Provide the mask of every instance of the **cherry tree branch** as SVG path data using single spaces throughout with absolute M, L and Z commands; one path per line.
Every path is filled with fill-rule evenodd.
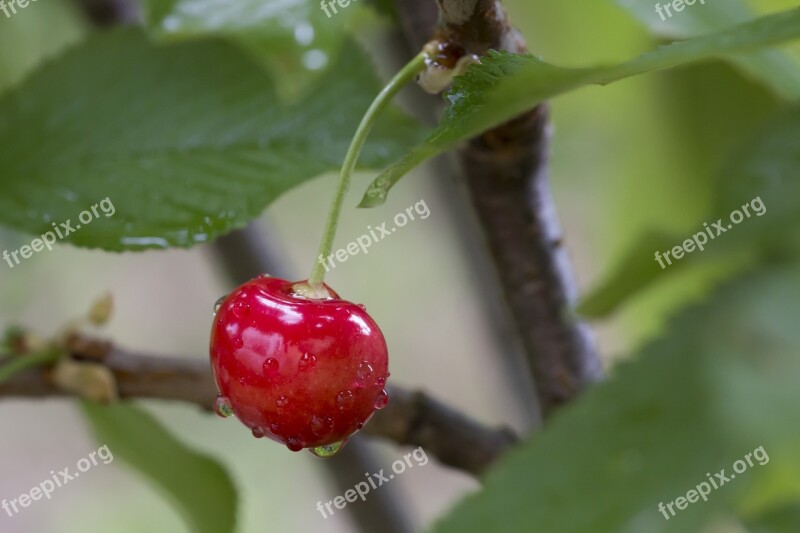
M 579 394 L 587 386 L 602 377 L 602 369 L 589 328 L 572 314 L 571 309 L 577 298 L 577 290 L 549 185 L 548 164 L 550 131 L 547 104 L 542 105 L 469 141 L 459 154 L 464 177 L 509 308 L 524 347 L 542 415 L 546 417 Z M 517 53 L 526 52 L 525 40 L 510 24 L 500 0 L 437 0 L 440 13 L 434 36 L 459 46 L 469 53 L 481 55 L 490 49 L 502 49 Z M 405 29 L 413 25 L 407 21 L 430 20 L 430 3 L 423 0 L 395 1 L 396 8 Z M 409 40 L 418 45 L 420 31 L 407 32 Z
M 421 392 L 411 392 L 391 385 L 388 390 L 391 400 L 386 409 L 378 411 L 364 429 L 365 434 L 389 439 L 399 444 L 421 446 L 443 464 L 478 475 L 494 460 L 515 443 L 516 439 L 509 430 L 488 428 Z M 120 400 L 145 399 L 156 399 L 182 402 L 192 404 L 211 412 L 217 389 L 206 357 L 171 357 L 147 354 L 127 350 L 105 341 L 75 335 L 68 343 L 70 357 L 77 362 L 100 363 L 113 374 Z M 47 367 L 36 367 L 16 375 L 0 385 L 0 398 L 16 397 L 37 398 L 70 395 L 54 382 L 51 369 Z
M 141 16 L 141 7 L 137 1 L 129 0 L 73 0 L 78 7 L 85 15 L 91 24 L 97 27 L 108 27 L 121 25 L 134 24 L 138 21 Z

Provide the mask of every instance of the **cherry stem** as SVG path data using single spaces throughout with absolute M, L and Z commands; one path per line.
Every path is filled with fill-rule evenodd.
M 389 82 L 377 96 L 364 115 L 352 140 L 341 169 L 339 183 L 330 210 L 314 267 L 308 280 L 308 284 L 313 288 L 321 287 L 324 278 L 325 270 L 323 261 L 331 252 L 336 231 L 341 213 L 341 209 L 350 183 L 351 176 L 369 132 L 380 114 L 391 101 L 395 95 L 425 67 L 427 55 L 423 51 L 402 68 Z

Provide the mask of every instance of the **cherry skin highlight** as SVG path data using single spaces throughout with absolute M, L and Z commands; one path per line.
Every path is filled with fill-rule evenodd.
M 362 306 L 343 300 L 326 285 L 330 298 L 312 299 L 301 296 L 292 288 L 299 283 L 262 275 L 242 285 L 225 298 L 216 311 L 211 333 L 210 354 L 213 372 L 220 395 L 215 405 L 216 412 L 224 417 L 234 413 L 257 437 L 266 436 L 284 444 L 293 451 L 308 448 L 334 453 L 347 438 L 362 427 L 377 409 L 386 405 L 385 383 L 388 376 L 388 353 L 384 337 L 377 325 Z

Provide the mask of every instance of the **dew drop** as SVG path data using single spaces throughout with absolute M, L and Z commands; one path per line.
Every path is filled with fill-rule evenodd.
M 376 409 L 383 409 L 388 404 L 389 400 L 388 393 L 383 389 L 376 397 L 374 405 Z
M 364 361 L 359 364 L 356 374 L 356 385 L 359 387 L 363 387 L 369 384 L 374 376 L 374 368 L 366 361 Z
M 314 455 L 321 458 L 328 458 L 333 456 L 340 452 L 344 447 L 346 440 L 326 445 L 308 449 Z
M 294 26 L 294 37 L 298 44 L 304 46 L 308 46 L 313 42 L 315 34 L 313 26 L 307 21 L 301 21 Z
M 223 418 L 227 418 L 233 415 L 233 410 L 231 402 L 229 398 L 221 394 L 216 397 L 214 404 L 214 410 L 217 415 Z
M 252 427 L 252 435 L 256 438 L 260 438 L 264 437 L 265 433 L 262 428 L 258 427 L 254 427 L 253 429 Z
M 265 360 L 262 366 L 263 372 L 267 377 L 273 378 L 277 376 L 279 372 L 279 365 L 278 361 L 274 358 L 270 357 Z
M 262 273 L 257 276 L 258 279 L 268 278 L 272 276 L 271 275 L 267 273 Z
M 363 428 L 364 424 L 365 423 L 359 422 L 356 427 L 357 427 L 358 430 L 361 430 Z
M 241 349 L 243 346 L 243 341 L 241 337 L 235 337 L 233 340 L 233 344 L 235 349 Z
M 348 390 L 345 390 L 338 393 L 336 398 L 336 402 L 339 409 L 343 411 L 352 408 L 354 401 L 354 397 L 352 392 Z
M 375 384 L 381 387 L 384 387 L 386 383 L 386 378 L 380 377 L 378 379 L 377 377 Z
M 291 437 L 286 440 L 286 445 L 288 449 L 294 452 L 300 451 L 304 447 L 304 443 L 298 438 L 294 437 Z
M 357 304 L 359 308 L 360 308 L 364 311 L 368 310 L 367 309 L 365 305 L 361 304 Z
M 305 353 L 300 359 L 298 363 L 298 367 L 300 371 L 309 371 L 313 369 L 316 364 L 316 358 L 313 354 Z
M 218 298 L 214 305 L 214 312 L 213 310 L 214 315 L 216 315 L 224 302 L 228 295 L 221 296 L 223 297 Z
M 284 396 L 280 396 L 275 403 L 278 414 L 285 414 L 287 411 L 290 403 L 288 399 Z
M 328 62 L 328 57 L 326 53 L 321 50 L 313 49 L 305 53 L 302 60 L 306 69 L 313 71 L 323 68 Z
M 239 318 L 243 318 L 250 314 L 250 306 L 246 301 L 239 300 L 234 303 L 232 307 L 232 312 L 235 316 Z
M 332 432 L 334 427 L 334 423 L 332 419 L 328 417 L 314 415 L 311 420 L 311 428 L 314 434 L 320 437 L 324 437 L 328 435 Z

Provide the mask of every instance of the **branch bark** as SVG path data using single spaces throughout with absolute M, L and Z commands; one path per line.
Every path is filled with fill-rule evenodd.
M 91 24 L 97 27 L 110 27 L 114 26 L 135 24 L 141 18 L 140 7 L 138 1 L 126 0 L 73 0 L 86 16 Z
M 411 392 L 396 386 L 389 386 L 390 404 L 383 410 L 377 411 L 363 432 L 368 435 L 385 438 L 402 445 L 421 446 L 443 464 L 474 474 L 480 474 L 487 466 L 515 443 L 515 436 L 508 429 L 490 429 L 421 392 Z M 120 400 L 157 399 L 183 402 L 195 405 L 210 412 L 217 394 L 217 388 L 205 357 L 167 357 L 129 351 L 97 339 L 75 336 L 67 343 L 72 360 L 104 364 L 115 378 Z M 38 398 L 69 395 L 54 383 L 49 367 L 37 367 L 18 374 L 0 385 L 0 398 L 9 397 Z
M 577 291 L 549 185 L 548 162 L 550 132 L 547 104 L 542 104 L 533 110 L 470 141 L 459 153 L 465 181 L 477 214 L 507 302 L 523 344 L 542 416 L 546 417 L 578 395 L 585 387 L 602 377 L 602 369 L 589 328 L 572 315 L 571 308 L 577 298 Z M 434 36 L 459 46 L 468 53 L 483 55 L 490 49 L 502 49 L 517 53 L 526 52 L 524 39 L 510 24 L 504 8 L 498 0 L 437 0 L 441 14 Z M 394 2 L 402 20 L 413 20 L 429 1 Z M 409 40 L 419 40 L 418 34 L 409 34 Z

